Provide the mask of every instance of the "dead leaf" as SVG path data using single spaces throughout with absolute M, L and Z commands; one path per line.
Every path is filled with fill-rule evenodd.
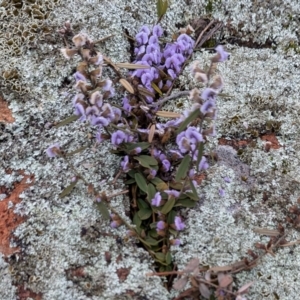
M 134 90 L 132 86 L 126 79 L 122 78 L 119 80 L 120 83 L 129 93 L 134 94 Z
M 157 110 L 156 115 L 160 117 L 173 118 L 177 118 L 181 116 L 180 114 L 174 112 L 162 111 L 158 111 Z
M 120 68 L 135 69 L 148 69 L 151 67 L 149 66 L 148 66 L 140 64 L 124 63 L 116 63 L 115 65 Z
M 148 142 L 151 143 L 153 139 L 155 131 L 155 124 L 152 124 L 149 132 L 148 138 Z
M 188 281 L 188 277 L 184 276 L 186 277 L 183 277 L 174 282 L 173 287 L 176 290 L 182 290 L 184 288 Z
M 186 266 L 183 271 L 183 272 L 190 273 L 194 271 L 195 269 L 199 267 L 199 259 L 197 258 L 195 258 L 191 260 Z
M 201 294 L 205 299 L 209 299 L 211 295 L 211 292 L 207 286 L 208 285 L 203 284 L 205 283 L 200 283 L 199 287 L 199 291 Z

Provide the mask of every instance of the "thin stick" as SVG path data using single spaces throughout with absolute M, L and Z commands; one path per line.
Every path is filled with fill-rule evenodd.
M 190 93 L 190 91 L 181 91 L 183 92 L 179 92 L 175 94 L 165 97 L 157 102 L 153 103 L 155 104 L 149 105 L 147 106 L 154 107 L 160 106 L 160 107 L 166 102 L 170 100 L 176 99 L 181 97 L 188 96 Z
M 110 38 L 114 36 L 114 34 L 110 34 L 112 35 L 109 35 L 100 39 L 97 40 L 93 42 L 95 44 L 105 41 L 105 40 Z

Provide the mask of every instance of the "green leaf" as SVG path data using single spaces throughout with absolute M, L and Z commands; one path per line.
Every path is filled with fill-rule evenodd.
M 157 231 L 156 230 L 156 226 L 155 224 L 155 229 L 150 230 L 149 233 L 149 234 L 152 238 L 157 239 L 159 237 Z
M 103 219 L 105 220 L 109 220 L 110 219 L 110 215 L 107 207 L 103 202 L 96 202 L 96 206 L 98 210 L 99 210 L 101 214 Z
M 147 183 L 143 175 L 139 173 L 136 173 L 135 175 L 135 179 L 137 184 L 140 189 L 146 193 L 147 193 L 148 189 Z
M 150 245 L 153 246 L 155 246 L 159 244 L 160 242 L 160 240 L 156 240 L 150 237 L 146 237 L 145 242 Z
M 75 115 L 73 115 L 64 120 L 60 122 L 56 125 L 55 124 L 55 128 L 59 128 L 60 127 L 68 124 L 79 119 L 79 116 Z
M 199 199 L 199 197 L 196 189 L 192 180 L 190 179 L 189 181 L 191 189 L 192 189 L 192 192 L 194 196 L 195 197 L 191 199 L 193 199 L 197 198 L 198 201 Z
M 62 198 L 70 194 L 73 189 L 77 183 L 77 181 L 73 182 L 69 185 L 59 194 L 59 198 Z
M 181 182 L 177 182 L 173 181 L 169 183 L 169 184 L 171 188 L 179 191 L 182 189 L 183 183 Z
M 136 227 L 140 227 L 142 222 L 142 221 L 139 216 L 138 213 L 135 213 L 134 217 L 133 218 L 133 224 L 137 225 L 136 226 Z
M 130 176 L 130 177 L 135 178 L 135 174 L 138 173 L 134 170 L 131 170 L 126 173 Z
M 125 146 L 127 152 L 129 153 L 136 148 L 139 147 L 142 149 L 140 150 L 144 150 L 150 147 L 151 144 L 147 142 L 141 142 L 139 143 L 126 143 Z
M 165 267 L 165 271 L 168 272 L 174 271 L 173 270 L 173 266 L 171 265 L 172 266 L 169 265 Z
M 191 157 L 188 155 L 186 155 L 182 160 L 178 168 L 176 175 L 175 180 L 178 181 L 185 178 L 190 167 Z
M 169 228 L 169 233 L 171 234 L 176 238 L 178 235 L 178 231 L 175 230 L 171 228 Z
M 193 200 L 186 198 L 187 199 L 178 200 L 174 206 L 174 207 L 183 206 L 181 207 L 191 208 L 195 207 L 195 206 L 197 202 Z
M 88 148 L 88 146 L 84 146 L 82 147 L 81 147 L 76 150 L 69 152 L 64 155 L 68 156 L 72 156 L 73 155 L 81 152 Z
M 123 183 L 126 185 L 129 185 L 135 183 L 136 182 L 134 178 L 131 178 Z
M 203 155 L 204 145 L 204 143 L 202 142 L 200 142 L 197 149 L 198 149 L 197 161 L 196 164 L 197 172 L 199 172 L 199 164 Z
M 140 210 L 139 209 L 138 214 L 141 220 L 145 220 L 149 218 L 149 216 L 150 218 L 152 214 L 152 210 L 150 209 L 144 208 Z
M 168 214 L 167 219 L 167 223 L 169 224 L 173 224 L 174 222 L 175 216 L 178 214 L 173 210 L 171 210 Z
M 147 195 L 148 193 L 148 199 L 150 203 L 151 199 L 153 199 L 157 191 L 154 186 L 153 184 L 149 183 L 148 186 L 148 190 Z
M 168 186 L 164 181 L 157 177 L 156 177 L 152 179 L 151 182 L 152 183 L 155 185 L 158 191 L 167 190 L 168 188 Z
M 166 255 L 163 253 L 161 252 L 157 252 L 154 254 L 156 258 L 160 261 L 165 262 L 166 259 Z
M 162 17 L 163 17 L 167 10 L 168 6 L 168 1 L 166 0 L 157 0 L 157 13 L 159 21 Z
M 185 130 L 189 123 L 195 120 L 200 114 L 200 109 L 197 109 L 191 113 L 181 124 L 177 130 L 176 133 L 177 134 L 181 133 L 184 129 Z
M 174 206 L 175 202 L 175 198 L 172 197 L 172 198 L 167 201 L 163 207 L 161 211 L 162 214 L 166 214 L 171 211 Z
M 134 159 L 138 160 L 140 164 L 141 165 L 146 168 L 147 168 L 151 169 L 151 165 L 154 166 L 156 166 L 158 163 L 156 159 L 148 155 L 141 155 L 139 156 L 135 156 Z
M 149 204 L 145 201 L 140 198 L 137 199 L 137 204 L 139 209 L 147 208 L 147 209 L 149 208 Z
M 167 264 L 170 265 L 172 262 L 172 257 L 170 252 L 168 251 L 166 254 L 166 258 L 165 259 Z
M 199 200 L 199 198 L 197 194 L 196 195 L 192 192 L 185 192 L 183 196 L 185 196 L 185 198 L 187 197 L 192 200 L 197 201 Z M 183 198 L 184 200 L 184 197 Z

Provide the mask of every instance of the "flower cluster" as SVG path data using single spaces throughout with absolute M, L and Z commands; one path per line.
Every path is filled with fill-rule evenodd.
M 192 53 L 194 45 L 193 39 L 185 33 L 180 34 L 175 42 L 166 44 L 164 48 L 161 47 L 159 40 L 163 33 L 162 29 L 159 25 L 155 25 L 151 31 L 147 26 L 143 26 L 140 31 L 136 36 L 136 43 L 137 47 L 135 48 L 136 64 L 140 64 L 151 67 L 148 69 L 143 69 L 137 70 L 132 73 L 132 76 L 138 78 L 143 86 L 153 93 L 155 93 L 154 85 L 162 91 L 166 91 L 170 87 L 172 82 L 178 75 L 187 57 Z M 150 96 L 146 96 L 147 103 L 152 103 L 154 99 Z

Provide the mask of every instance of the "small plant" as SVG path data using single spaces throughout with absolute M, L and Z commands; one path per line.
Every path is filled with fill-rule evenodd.
M 170 245 L 179 245 L 178 232 L 186 228 L 178 207 L 193 207 L 199 199 L 196 189 L 197 183 L 195 176 L 209 167 L 204 151 L 207 136 L 215 135 L 214 121 L 216 110 L 216 97 L 223 87 L 222 78 L 218 75 L 212 78 L 212 72 L 215 64 L 226 60 L 229 55 L 220 45 L 216 49 L 217 53 L 211 60 L 210 68 L 206 71 L 201 70 L 197 62 L 192 64 L 191 71 L 196 81 L 206 86 L 202 92 L 196 88 L 188 93 L 193 103 L 190 109 L 180 114 L 159 110 L 166 99 L 160 98 L 164 93 L 169 92 L 194 48 L 195 42 L 191 37 L 193 29 L 189 26 L 174 36 L 172 41 L 165 43 L 160 41 L 163 31 L 159 24 L 150 28 L 144 25 L 136 36 L 135 61 L 131 63 L 115 64 L 96 50 L 96 44 L 85 34 L 75 35 L 72 39 L 75 47 L 60 50 L 67 59 L 77 54 L 82 58 L 74 75 L 76 94 L 73 99 L 74 115 L 61 124 L 77 119 L 82 122 L 87 122 L 97 131 L 95 136 L 98 143 L 109 139 L 113 147 L 112 152 L 123 157 L 119 171 L 129 178 L 125 183 L 130 188 L 132 200 L 131 205 L 134 227 L 129 227 L 130 235 L 137 236 L 158 264 L 160 271 L 169 271 L 173 269 Z M 102 69 L 107 66 L 112 68 L 116 75 L 114 82 L 118 82 L 126 91 L 120 106 L 110 104 L 109 100 L 115 93 L 112 78 L 102 79 Z M 104 216 L 108 216 L 107 206 L 103 203 L 108 203 L 106 192 L 98 193 L 90 187 L 96 203 Z M 52 157 L 58 154 L 66 158 L 65 153 L 60 150 L 58 144 L 53 144 L 47 151 L 48 156 Z M 110 216 L 112 228 L 118 227 L 125 221 L 114 211 Z M 82 176 L 78 174 L 76 178 L 62 195 L 69 193 Z M 128 73 L 125 78 L 120 71 L 120 66 L 135 70 Z M 70 32 L 70 23 L 65 24 L 66 32 Z M 161 118 L 172 118 L 168 121 L 160 121 Z

